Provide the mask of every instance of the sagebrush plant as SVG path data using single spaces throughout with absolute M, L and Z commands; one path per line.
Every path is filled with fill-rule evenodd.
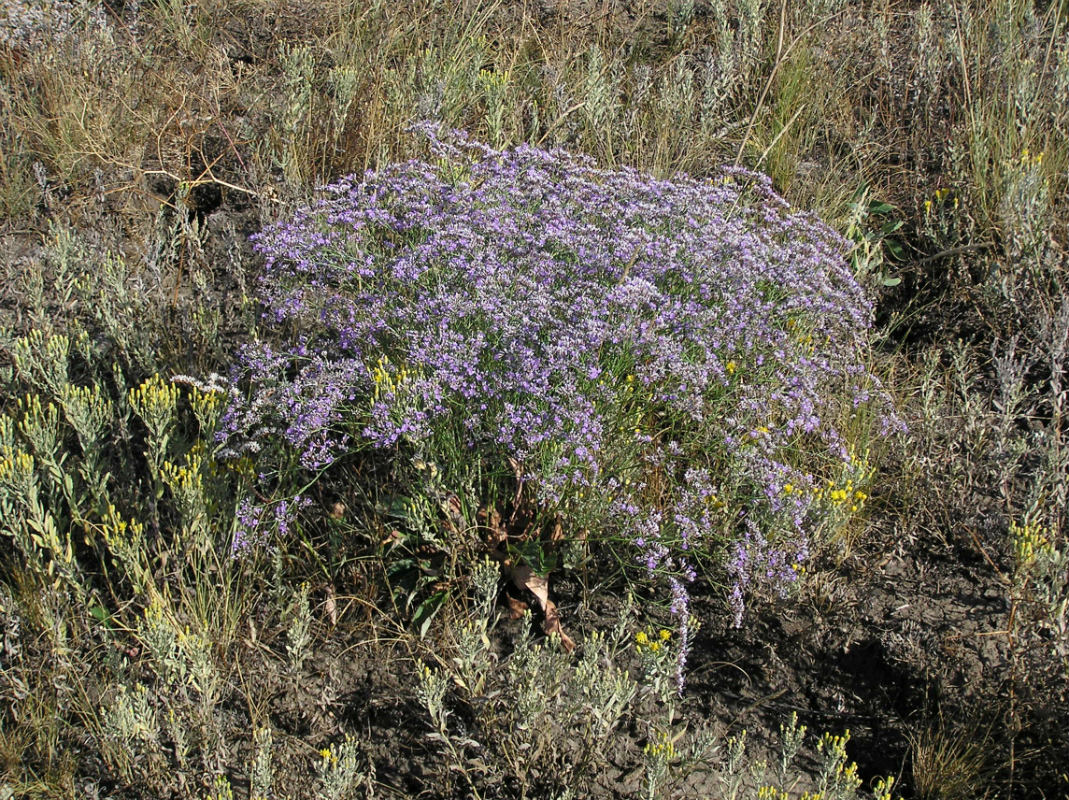
M 311 479 L 350 452 L 364 449 L 435 462 L 448 489 L 475 485 L 479 505 L 530 503 L 536 517 L 610 545 L 619 558 L 667 581 L 682 639 L 680 675 L 689 640 L 687 587 L 700 568 L 727 586 L 737 625 L 749 584 L 788 585 L 810 555 L 810 531 L 827 520 L 824 496 L 866 441 L 848 441 L 844 433 L 880 436 L 898 424 L 866 360 L 871 307 L 846 265 L 847 243 L 811 216 L 793 212 L 761 175 L 729 167 L 707 181 L 681 176 L 665 182 L 632 170 L 604 171 L 582 157 L 524 146 L 500 151 L 425 124 L 434 161 L 410 161 L 326 187 L 324 200 L 256 236 L 266 262 L 260 289 L 265 323 L 286 336 L 245 347 L 233 377 L 236 389 L 219 434 L 227 457 L 255 454 L 265 473 L 299 466 Z M 851 480 L 849 511 L 864 493 Z
M 104 759 L 126 783 L 162 790 L 176 779 L 169 771 L 195 758 L 210 768 L 225 740 L 217 708 L 226 691 L 214 648 L 228 645 L 248 602 L 240 566 L 220 555 L 220 539 L 230 535 L 231 480 L 202 455 L 207 439 L 183 442 L 177 430 L 185 415 L 177 403 L 184 391 L 156 376 L 117 396 L 99 382 L 81 383 L 83 369 L 95 359 L 85 334 L 74 337 L 35 334 L 15 339 L 10 352 L 25 396 L 0 413 L 0 531 L 11 544 L 5 548 L 5 569 L 19 587 L 13 610 L 49 632 L 46 642 L 52 653 L 51 680 L 71 681 L 76 672 L 93 676 L 76 694 L 67 687 L 51 697 L 55 714 L 69 726 L 79 718 Z M 116 459 L 116 429 L 144 425 L 143 451 L 131 446 L 123 455 L 129 466 Z M 219 407 L 192 389 L 191 405 L 210 415 L 201 434 L 207 437 Z M 63 601 L 63 607 L 35 613 L 32 595 L 43 590 Z M 135 665 L 99 655 L 100 645 L 143 655 Z M 25 755 L 27 766 L 50 762 L 55 756 L 32 746 Z M 19 660 L 10 666 L 17 682 L 38 682 Z M 17 701 L 10 710 L 17 718 L 26 714 L 26 705 Z M 136 464 L 145 469 L 139 481 Z
M 515 785 L 519 797 L 584 797 L 617 768 L 622 774 L 614 789 L 619 796 L 656 800 L 704 795 L 742 800 L 850 800 L 864 796 L 857 766 L 846 756 L 850 733 L 809 736 L 795 713 L 781 724 L 773 764 L 747 753 L 747 730 L 726 738 L 710 724 L 691 729 L 676 716 L 675 655 L 682 643 L 668 629 L 635 627 L 636 607 L 624 603 L 612 629 L 585 636 L 580 653 L 566 652 L 557 636 L 536 642 L 528 613 L 505 656 L 497 653 L 490 639 L 495 635 L 498 566 L 487 560 L 474 567 L 471 583 L 475 597 L 453 641 L 434 654 L 440 666 L 423 666 L 419 671 L 420 695 L 431 729 L 426 736 L 444 752 L 453 771 L 463 776 L 473 797 L 492 797 Z M 892 800 L 893 777 L 875 778 L 870 789 L 875 800 Z M 811 775 L 801 769 L 797 759 L 803 751 L 816 754 L 819 766 Z M 612 760 L 610 742 L 628 741 L 625 763 Z M 643 667 L 637 676 L 628 666 L 636 652 Z
M 229 668 L 219 655 L 233 644 L 237 625 L 250 607 L 249 566 L 228 557 L 241 477 L 212 459 L 214 431 L 225 393 L 209 384 L 150 371 L 167 357 L 152 345 L 154 337 L 176 335 L 157 311 L 149 324 L 134 326 L 129 315 L 152 314 L 154 293 L 117 277 L 126 268 L 114 255 L 102 256 L 65 228 L 55 228 L 40 258 L 24 268 L 41 286 L 28 296 L 25 309 L 33 327 L 24 336 L 3 331 L 4 387 L 0 408 L 0 531 L 3 535 L 3 586 L 11 588 L 3 613 L 41 643 L 33 649 L 38 663 L 22 657 L 3 662 L 4 728 L 13 722 L 29 736 L 5 741 L 5 775 L 20 792 L 33 792 L 39 778 L 61 787 L 80 771 L 78 753 L 90 748 L 122 784 L 154 793 L 189 792 L 227 756 L 229 724 L 218 709 L 229 693 Z

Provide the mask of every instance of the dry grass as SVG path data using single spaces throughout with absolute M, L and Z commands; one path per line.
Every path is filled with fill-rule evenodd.
M 160 458 L 195 471 L 201 482 L 184 507 L 175 482 L 151 471 L 151 431 L 127 393 L 154 374 L 205 373 L 224 367 L 233 343 L 256 328 L 246 295 L 247 233 L 285 214 L 323 182 L 415 154 L 409 124 L 432 117 L 498 146 L 526 142 L 587 152 L 607 166 L 632 165 L 662 176 L 734 162 L 764 170 L 794 205 L 812 210 L 870 248 L 869 282 L 882 299 L 886 383 L 899 399 L 912 433 L 879 459 L 885 469 L 868 517 L 905 540 L 973 533 L 1021 611 L 1010 634 L 1023 659 L 1007 679 L 1038 708 L 1064 683 L 1064 665 L 1045 644 L 1065 634 L 1064 586 L 1037 570 L 1013 587 L 1011 522 L 1039 525 L 1054 557 L 1066 553 L 1069 267 L 1069 5 L 1018 0 L 962 0 L 952 3 L 721 0 L 693 3 L 520 3 L 463 1 L 449 12 L 436 0 L 354 3 L 160 2 L 118 4 L 10 2 L 0 7 L 0 223 L 5 273 L 0 301 L 0 410 L 23 423 L 27 391 L 61 410 L 55 453 L 35 452 L 40 510 L 5 508 L 0 563 L 0 796 L 67 797 L 115 786 L 116 796 L 228 796 L 214 776 L 255 774 L 257 787 L 293 785 L 293 796 L 338 796 L 379 788 L 363 757 L 336 737 L 331 757 L 315 755 L 344 724 L 317 722 L 314 740 L 276 729 L 273 745 L 248 724 L 271 725 L 253 675 L 276 687 L 315 681 L 316 651 L 345 636 L 411 659 L 411 676 L 395 686 L 399 704 L 416 702 L 415 658 L 431 646 L 394 627 L 370 545 L 391 535 L 381 516 L 334 518 L 328 539 L 361 542 L 311 561 L 306 544 L 258 561 L 233 562 L 219 555 L 244 478 L 190 458 L 211 445 L 186 396 L 173 409 Z M 913 791 L 922 798 L 1024 795 L 1011 744 L 1027 707 L 1009 711 L 1010 749 L 943 728 L 919 729 L 913 742 Z M 72 424 L 61 387 L 14 360 L 18 339 L 33 330 L 71 337 L 68 385 L 99 387 L 110 404 L 96 441 Z M 447 666 L 458 634 L 446 612 L 431 637 Z M 373 489 L 323 503 L 374 509 Z M 892 207 L 881 215 L 856 213 L 861 199 Z M 852 550 L 863 531 L 849 530 L 833 546 Z M 885 273 L 904 278 L 897 288 L 879 285 Z M 499 707 L 478 705 L 482 726 Z M 358 465 L 353 476 L 374 481 L 372 468 Z M 93 493 L 102 473 L 113 490 Z

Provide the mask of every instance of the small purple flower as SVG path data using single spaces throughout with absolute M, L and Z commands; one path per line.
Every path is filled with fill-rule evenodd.
M 523 145 L 499 151 L 423 122 L 434 162 L 413 160 L 338 181 L 324 189 L 320 201 L 254 237 L 266 265 L 258 288 L 266 328 L 274 327 L 285 347 L 259 343 L 245 347 L 231 377 L 231 401 L 218 432 L 225 454 L 273 458 L 318 475 L 357 446 L 388 452 L 462 452 L 486 475 L 512 460 L 527 491 L 550 514 L 631 544 L 633 563 L 648 579 L 667 582 L 682 638 L 680 681 L 689 645 L 689 596 L 697 563 L 714 564 L 729 587 L 728 608 L 740 625 L 751 586 L 787 586 L 807 553 L 818 512 L 807 490 L 820 482 L 819 465 L 848 458 L 848 442 L 837 424 L 861 406 L 872 406 L 888 431 L 898 424 L 885 394 L 865 365 L 873 309 L 848 267 L 849 243 L 814 217 L 793 211 L 761 174 L 725 167 L 709 181 L 683 175 L 664 181 L 632 169 L 600 170 L 590 158 Z M 283 500 L 274 507 L 274 526 L 284 534 L 292 524 L 293 505 Z M 240 536 L 246 542 L 264 521 L 258 517 Z

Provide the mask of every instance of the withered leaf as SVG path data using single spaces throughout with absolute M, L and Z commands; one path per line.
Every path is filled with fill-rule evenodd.
M 541 606 L 545 617 L 543 628 L 544 632 L 548 635 L 556 634 L 560 636 L 562 646 L 569 652 L 575 650 L 575 643 L 563 630 L 560 620 L 559 611 L 549 597 L 548 577 L 537 575 L 528 564 L 514 566 L 511 571 L 513 583 L 520 589 L 526 589 L 532 592 Z

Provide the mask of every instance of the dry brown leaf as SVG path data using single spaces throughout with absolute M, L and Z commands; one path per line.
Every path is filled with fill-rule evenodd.
M 560 636 L 561 643 L 567 652 L 573 652 L 576 646 L 575 643 L 564 631 L 560 621 L 559 613 L 554 603 L 549 601 L 545 609 L 545 620 L 543 628 L 545 633 L 548 635 L 556 634 Z
M 529 565 L 524 564 L 516 566 L 512 569 L 512 579 L 517 588 L 529 590 L 534 594 L 540 605 L 545 609 L 545 604 L 549 602 L 548 589 L 548 579 L 543 576 L 537 575 Z
M 336 626 L 338 619 L 335 591 L 333 585 L 328 585 L 326 591 L 325 610 L 332 626 Z
M 445 517 L 445 526 L 447 531 L 454 533 L 461 531 L 466 527 L 464 519 L 462 506 L 459 497 L 455 494 L 450 493 L 447 497 L 440 501 L 440 507 Z
M 512 568 L 512 579 L 517 588 L 530 590 L 535 596 L 542 608 L 545 618 L 543 629 L 547 635 L 559 634 L 563 647 L 569 652 L 575 649 L 575 643 L 563 630 L 557 608 L 549 598 L 548 578 L 535 574 L 529 565 L 519 565 Z
M 516 511 L 520 506 L 520 502 L 523 488 L 523 472 L 521 464 L 514 457 L 509 457 L 508 460 L 510 466 L 513 470 L 516 480 L 516 490 L 513 502 L 513 518 L 515 517 Z
M 519 599 L 507 595 L 507 600 L 511 619 L 515 620 L 521 618 L 528 609 L 528 604 Z
M 508 533 L 505 527 L 502 523 L 501 514 L 496 508 L 492 507 L 486 512 L 486 525 L 490 533 L 489 545 L 491 550 L 495 550 L 502 544 L 506 543 L 508 539 Z

